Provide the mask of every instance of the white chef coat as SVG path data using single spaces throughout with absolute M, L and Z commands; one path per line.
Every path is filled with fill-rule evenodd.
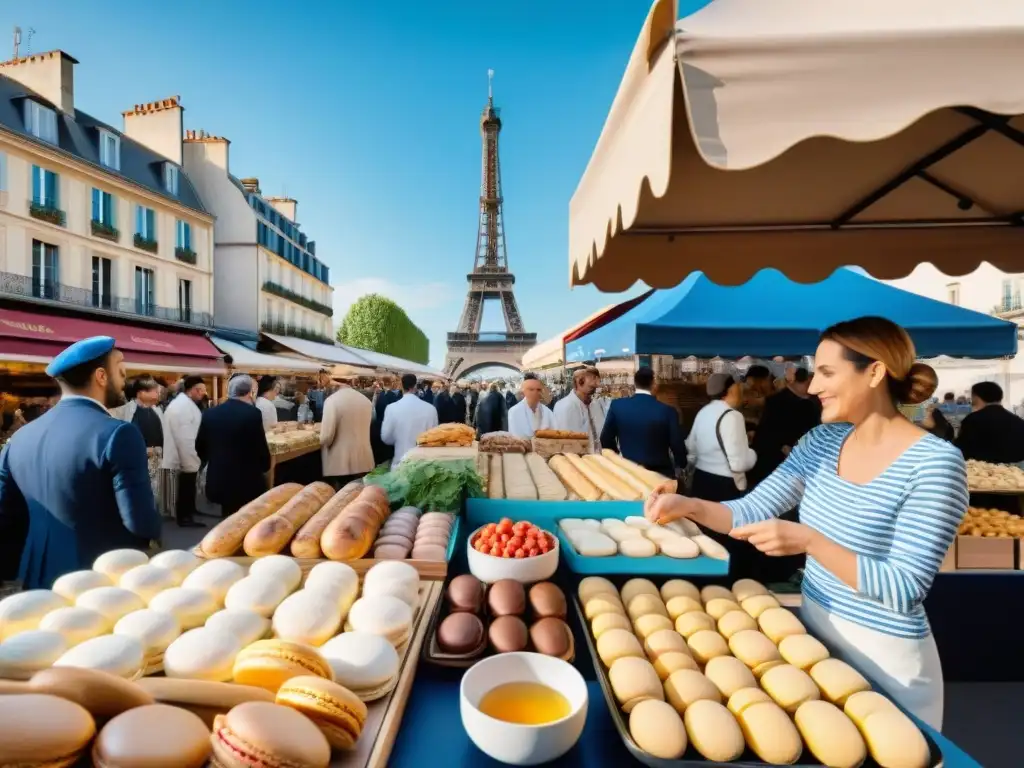
M 381 427 L 381 439 L 385 444 L 394 446 L 395 450 L 392 467 L 396 466 L 409 451 L 416 446 L 417 437 L 424 432 L 439 425 L 437 412 L 434 406 L 420 399 L 415 393 L 405 393 L 401 400 L 389 404 L 384 412 L 384 417 Z
M 588 434 L 589 440 L 589 453 L 598 453 L 601 447 L 600 436 L 604 425 L 606 414 L 606 401 L 602 398 L 592 398 L 588 407 L 573 390 L 554 405 L 554 418 L 557 429 Z
M 536 430 L 547 429 L 555 429 L 555 417 L 551 410 L 545 404 L 538 402 L 536 411 L 532 411 L 524 398 L 508 411 L 508 431 L 517 437 L 532 439 Z
M 201 464 L 195 445 L 197 435 L 201 421 L 202 413 L 196 403 L 187 394 L 180 394 L 173 399 L 167 407 L 163 420 L 164 439 L 162 468 L 182 471 L 188 473 L 198 473 Z
M 262 396 L 256 398 L 255 404 L 261 413 L 264 430 L 268 430 L 278 423 L 278 416 L 277 409 L 273 402 Z

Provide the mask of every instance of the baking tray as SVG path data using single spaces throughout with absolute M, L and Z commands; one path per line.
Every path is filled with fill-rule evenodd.
M 555 532 L 559 539 L 562 558 L 570 570 L 578 574 L 589 575 L 653 575 L 676 576 L 727 576 L 729 569 L 729 560 L 719 560 L 702 555 L 698 557 L 685 559 L 668 557 L 660 554 L 649 557 L 637 558 L 618 555 L 603 557 L 585 557 L 577 552 L 564 531 L 556 521 Z
M 748 748 L 738 760 L 727 763 L 711 762 L 700 755 L 688 740 L 687 750 L 683 757 L 675 760 L 658 758 L 640 749 L 630 735 L 627 720 L 623 714 L 614 695 L 604 666 L 598 654 L 578 596 L 573 595 L 570 600 L 580 623 L 586 646 L 590 654 L 605 703 L 609 710 L 613 722 L 623 743 L 636 760 L 653 768 L 703 768 L 714 765 L 726 765 L 738 768 L 768 768 L 769 764 L 762 761 Z M 938 768 L 943 765 L 943 754 L 928 729 L 916 722 L 927 742 L 931 753 L 929 768 Z M 798 762 L 792 765 L 796 768 L 821 768 L 822 764 L 816 760 L 805 746 Z M 861 768 L 879 768 L 869 755 Z M 873 689 L 878 690 L 877 686 L 872 683 Z
M 445 598 L 450 580 L 442 585 L 440 597 L 432 614 L 423 644 L 422 655 L 424 661 L 434 665 L 453 668 L 466 669 L 472 666 L 477 662 L 494 654 L 487 644 L 480 652 L 469 654 L 451 654 L 442 650 L 436 639 L 436 628 L 449 613 Z M 568 605 L 570 595 L 563 590 L 567 603 L 567 615 L 565 621 L 569 639 L 569 648 L 566 655 L 559 657 L 570 663 L 574 661 L 576 648 L 574 634 L 569 626 Z M 484 605 L 486 606 L 486 591 L 490 585 L 485 585 Z M 532 650 L 529 645 L 525 650 Z

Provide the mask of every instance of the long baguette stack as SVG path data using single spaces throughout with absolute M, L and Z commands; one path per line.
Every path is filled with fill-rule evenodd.
M 525 460 L 537 491 L 537 498 L 542 501 L 561 501 L 567 499 L 567 490 L 558 477 L 550 468 L 542 456 L 535 453 L 525 454 Z
M 289 543 L 299 529 L 329 501 L 334 494 L 334 489 L 328 484 L 321 482 L 314 482 L 301 490 L 276 512 L 253 526 L 246 534 L 243 541 L 243 549 L 249 557 L 262 557 L 281 552 Z
M 255 525 L 274 514 L 302 490 L 303 485 L 295 483 L 286 483 L 269 490 L 222 521 L 206 534 L 198 548 L 207 558 L 217 558 L 234 556 L 242 546 L 244 538 Z
M 538 491 L 531 474 L 524 454 L 516 453 L 494 454 L 494 456 L 501 461 L 505 495 L 507 499 L 524 500 L 539 500 Z

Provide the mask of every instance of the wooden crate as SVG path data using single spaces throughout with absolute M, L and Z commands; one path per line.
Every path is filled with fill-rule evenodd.
M 532 441 L 533 452 L 539 455 L 546 460 L 557 454 L 564 453 L 582 455 L 589 453 L 589 441 L 585 439 L 535 438 Z

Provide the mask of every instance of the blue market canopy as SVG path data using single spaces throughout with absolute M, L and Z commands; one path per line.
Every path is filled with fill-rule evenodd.
M 566 342 L 566 362 L 579 362 L 643 354 L 737 358 L 748 355 L 759 357 L 813 355 L 821 332 L 834 323 L 865 315 L 882 315 L 907 329 L 914 341 L 919 358 L 940 356 L 986 358 L 1009 356 L 1017 353 L 1017 325 L 991 316 L 910 293 L 844 268 L 817 284 L 795 283 L 774 269 L 760 271 L 748 282 L 738 286 L 720 286 L 697 271 L 673 288 L 656 292 L 625 314 L 583 336 Z

